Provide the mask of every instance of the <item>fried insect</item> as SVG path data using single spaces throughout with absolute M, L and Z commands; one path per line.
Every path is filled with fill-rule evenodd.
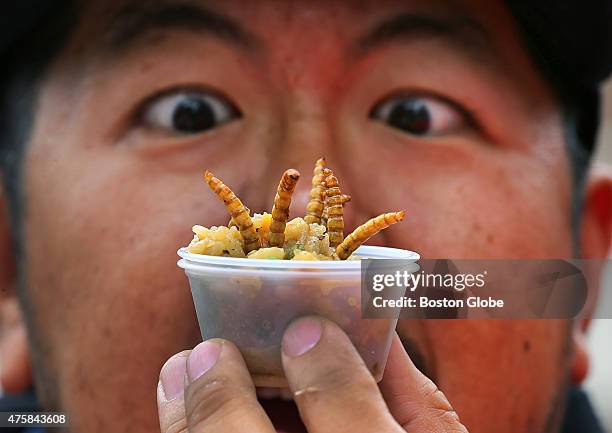
M 204 175 L 205 180 L 211 189 L 223 202 L 231 216 L 232 220 L 236 225 L 240 232 L 244 241 L 244 252 L 248 254 L 249 252 L 260 248 L 260 242 L 247 209 L 240 200 L 229 187 L 207 170 Z
M 327 208 L 325 205 L 325 200 L 324 202 L 324 208 L 322 213 L 321 220 L 320 224 L 326 226 L 328 217 Z M 342 194 L 341 198 L 342 202 L 343 205 L 351 201 L 351 196 L 347 194 Z
M 237 225 L 232 217 L 229 221 L 227 225 L 227 226 L 231 228 L 232 226 L 236 226 L 237 228 Z M 250 209 L 248 207 L 244 206 L 245 209 L 248 214 L 250 215 L 251 213 Z
M 278 251 L 282 250 L 283 259 L 298 257 L 305 260 L 308 252 L 310 259 L 346 260 L 362 244 L 378 232 L 402 220 L 404 216 L 404 211 L 384 214 L 370 220 L 344 239 L 344 204 L 351 201 L 351 196 L 341 192 L 337 178 L 331 169 L 327 167 L 325 159 L 321 157 L 315 164 L 306 218 L 298 218 L 288 221 L 291 202 L 300 174 L 295 169 L 289 169 L 284 173 L 278 186 L 271 213 L 255 214 L 251 217 L 250 211 L 236 196 L 229 187 L 224 184 L 209 171 L 205 172 L 204 177 L 211 190 L 223 201 L 231 217 L 227 227 L 213 227 L 200 236 L 198 233 L 188 248 L 200 254 L 217 255 L 252 258 L 256 255 L 248 253 L 262 250 L 275 251 L 275 255 L 266 258 L 278 258 Z M 231 248 L 225 248 L 228 240 L 236 239 L 239 243 L 235 251 Z
M 343 204 L 345 204 L 351 201 L 351 196 L 347 194 L 342 194 L 341 199 Z
M 298 170 L 290 169 L 285 171 L 280 181 L 274 201 L 274 205 L 272 211 L 272 221 L 270 226 L 269 243 L 269 247 L 283 247 L 284 243 L 284 236 L 285 228 L 289 215 L 289 208 L 292 196 L 300 176 Z
M 306 208 L 306 215 L 303 219 L 309 224 L 315 223 L 320 224 L 321 222 L 321 217 L 324 210 L 325 191 L 326 189 L 323 183 L 323 170 L 326 166 L 326 162 L 325 158 L 320 158 L 316 163 L 313 171 L 312 186 L 309 196 L 309 201 Z
M 340 260 L 346 260 L 356 249 L 371 237 L 391 225 L 401 221 L 405 214 L 404 210 L 398 212 L 382 214 L 376 217 L 371 219 L 357 228 L 350 234 L 344 240 L 341 244 L 336 247 L 336 253 Z
M 323 172 L 325 177 L 326 195 L 325 207 L 327 211 L 327 222 L 326 220 L 327 231 L 329 235 L 330 246 L 334 248 L 341 244 L 344 238 L 344 231 L 343 208 L 344 201 L 343 196 L 339 187 L 338 180 L 330 169 L 325 168 Z

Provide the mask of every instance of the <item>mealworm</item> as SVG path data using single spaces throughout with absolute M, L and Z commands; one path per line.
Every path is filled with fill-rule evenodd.
M 321 216 L 321 220 L 320 224 L 326 226 L 327 224 L 328 215 L 327 211 L 327 207 L 325 207 L 325 200 L 324 202 L 324 208 Z M 341 196 L 341 200 L 343 205 L 351 201 L 351 196 L 347 194 L 342 194 Z
M 324 169 L 326 192 L 325 208 L 327 209 L 327 223 L 326 221 L 327 230 L 331 247 L 336 247 L 342 243 L 344 236 L 343 204 L 344 202 L 339 186 L 338 181 L 331 170 L 326 168 Z
M 269 243 L 269 247 L 283 247 L 284 243 L 284 234 L 285 228 L 289 215 L 289 209 L 291 202 L 292 195 L 295 189 L 298 180 L 301 174 L 296 170 L 290 169 L 285 171 L 278 186 L 272 211 L 272 221 L 270 226 Z
M 321 224 L 321 216 L 324 209 L 325 191 L 325 187 L 323 184 L 323 170 L 326 166 L 326 162 L 324 158 L 320 158 L 316 163 L 313 171 L 312 186 L 309 196 L 309 201 L 306 208 L 306 215 L 303 219 L 309 224 L 314 223 Z
M 399 212 L 387 213 L 383 214 L 371 219 L 357 228 L 350 234 L 344 240 L 341 244 L 336 247 L 336 253 L 341 260 L 345 260 L 347 258 L 361 245 L 371 237 L 389 226 L 402 220 L 405 214 L 404 210 Z
M 240 200 L 229 187 L 207 170 L 204 175 L 205 180 L 211 189 L 224 204 L 230 215 L 233 222 L 239 230 L 244 241 L 244 251 L 247 253 L 260 247 L 260 241 L 254 228 L 252 220 L 247 209 Z
M 237 227 L 237 225 L 234 220 L 235 219 L 231 218 L 230 219 L 227 226 L 231 228 L 233 226 Z M 251 212 L 249 208 L 245 206 L 244 207 L 245 209 L 248 214 L 250 215 Z

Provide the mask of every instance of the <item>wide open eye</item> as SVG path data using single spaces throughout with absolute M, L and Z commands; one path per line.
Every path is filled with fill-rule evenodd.
M 241 117 L 239 110 L 223 96 L 210 92 L 177 91 L 170 93 L 166 93 L 150 101 L 143 111 L 143 121 L 148 127 L 181 134 L 195 134 L 208 131 L 218 126 Z
M 418 136 L 441 135 L 458 129 L 465 125 L 466 121 L 465 114 L 451 103 L 433 97 L 419 96 L 410 96 L 406 97 L 395 97 L 385 100 L 374 107 L 370 114 L 371 118 L 384 122 L 390 126 L 410 134 Z

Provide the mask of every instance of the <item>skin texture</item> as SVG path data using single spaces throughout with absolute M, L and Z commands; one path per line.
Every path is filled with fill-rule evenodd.
M 268 209 L 278 175 L 289 166 L 309 174 L 316 159 L 323 154 L 353 201 L 344 214 L 346 231 L 387 209 L 406 209 L 406 219 L 368 242 L 412 249 L 427 258 L 555 258 L 571 256 L 570 201 L 570 171 L 562 135 L 561 120 L 549 88 L 529 60 L 508 13 L 498 2 L 361 2 L 358 8 L 343 2 L 246 2 L 234 1 L 193 1 L 234 19 L 257 41 L 247 48 L 202 31 L 166 29 L 145 33 L 137 40 L 110 48 L 102 47 L 113 16 L 129 2 L 88 2 L 75 32 L 42 83 L 34 127 L 25 160 L 24 185 L 26 211 L 24 218 L 27 322 L 16 305 L 16 276 L 7 228 L 0 230 L 2 253 L 9 265 L 2 268 L 2 384 L 18 392 L 32 381 L 28 359 L 33 359 L 35 381 L 44 406 L 70 411 L 73 431 L 147 432 L 159 428 L 154 393 L 162 364 L 173 354 L 193 347 L 201 340 L 184 272 L 175 266 L 177 247 L 189 243 L 191 225 L 226 224 L 227 214 L 200 179 L 204 167 L 221 176 L 253 211 Z M 587 324 L 558 321 L 408 321 L 399 324 L 398 333 L 419 352 L 429 376 L 435 381 L 471 432 L 557 431 L 563 393 L 570 379 L 579 382 L 586 374 L 586 355 L 579 342 Z M 145 126 L 139 115 L 145 102 L 167 89 L 185 86 L 213 90 L 228 97 L 243 116 L 204 134 L 184 135 Z M 367 49 L 356 48 L 357 41 L 382 19 L 414 10 L 435 11 L 446 16 L 461 13 L 479 24 L 487 36 L 467 46 L 454 37 L 407 35 Z M 460 125 L 425 138 L 407 134 L 368 116 L 377 104 L 398 92 L 451 102 L 449 114 Z M 610 244 L 612 191 L 606 177 L 591 180 L 581 226 L 583 253 L 588 257 L 605 257 Z M 292 215 L 304 214 L 310 186 L 301 181 L 292 200 Z M 26 321 L 30 345 L 25 344 Z

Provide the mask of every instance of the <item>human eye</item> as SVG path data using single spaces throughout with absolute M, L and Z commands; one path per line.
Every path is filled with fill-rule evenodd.
M 414 136 L 439 136 L 456 131 L 467 125 L 468 117 L 465 112 L 452 103 L 437 97 L 416 95 L 418 96 L 397 96 L 388 98 L 377 104 L 370 112 L 370 118 L 384 123 L 392 127 Z
M 239 110 L 225 97 L 215 92 L 207 91 L 174 90 L 164 92 L 146 102 L 141 112 L 141 121 L 144 127 L 162 131 L 171 134 L 197 134 L 212 130 L 222 125 L 237 119 L 242 116 Z

